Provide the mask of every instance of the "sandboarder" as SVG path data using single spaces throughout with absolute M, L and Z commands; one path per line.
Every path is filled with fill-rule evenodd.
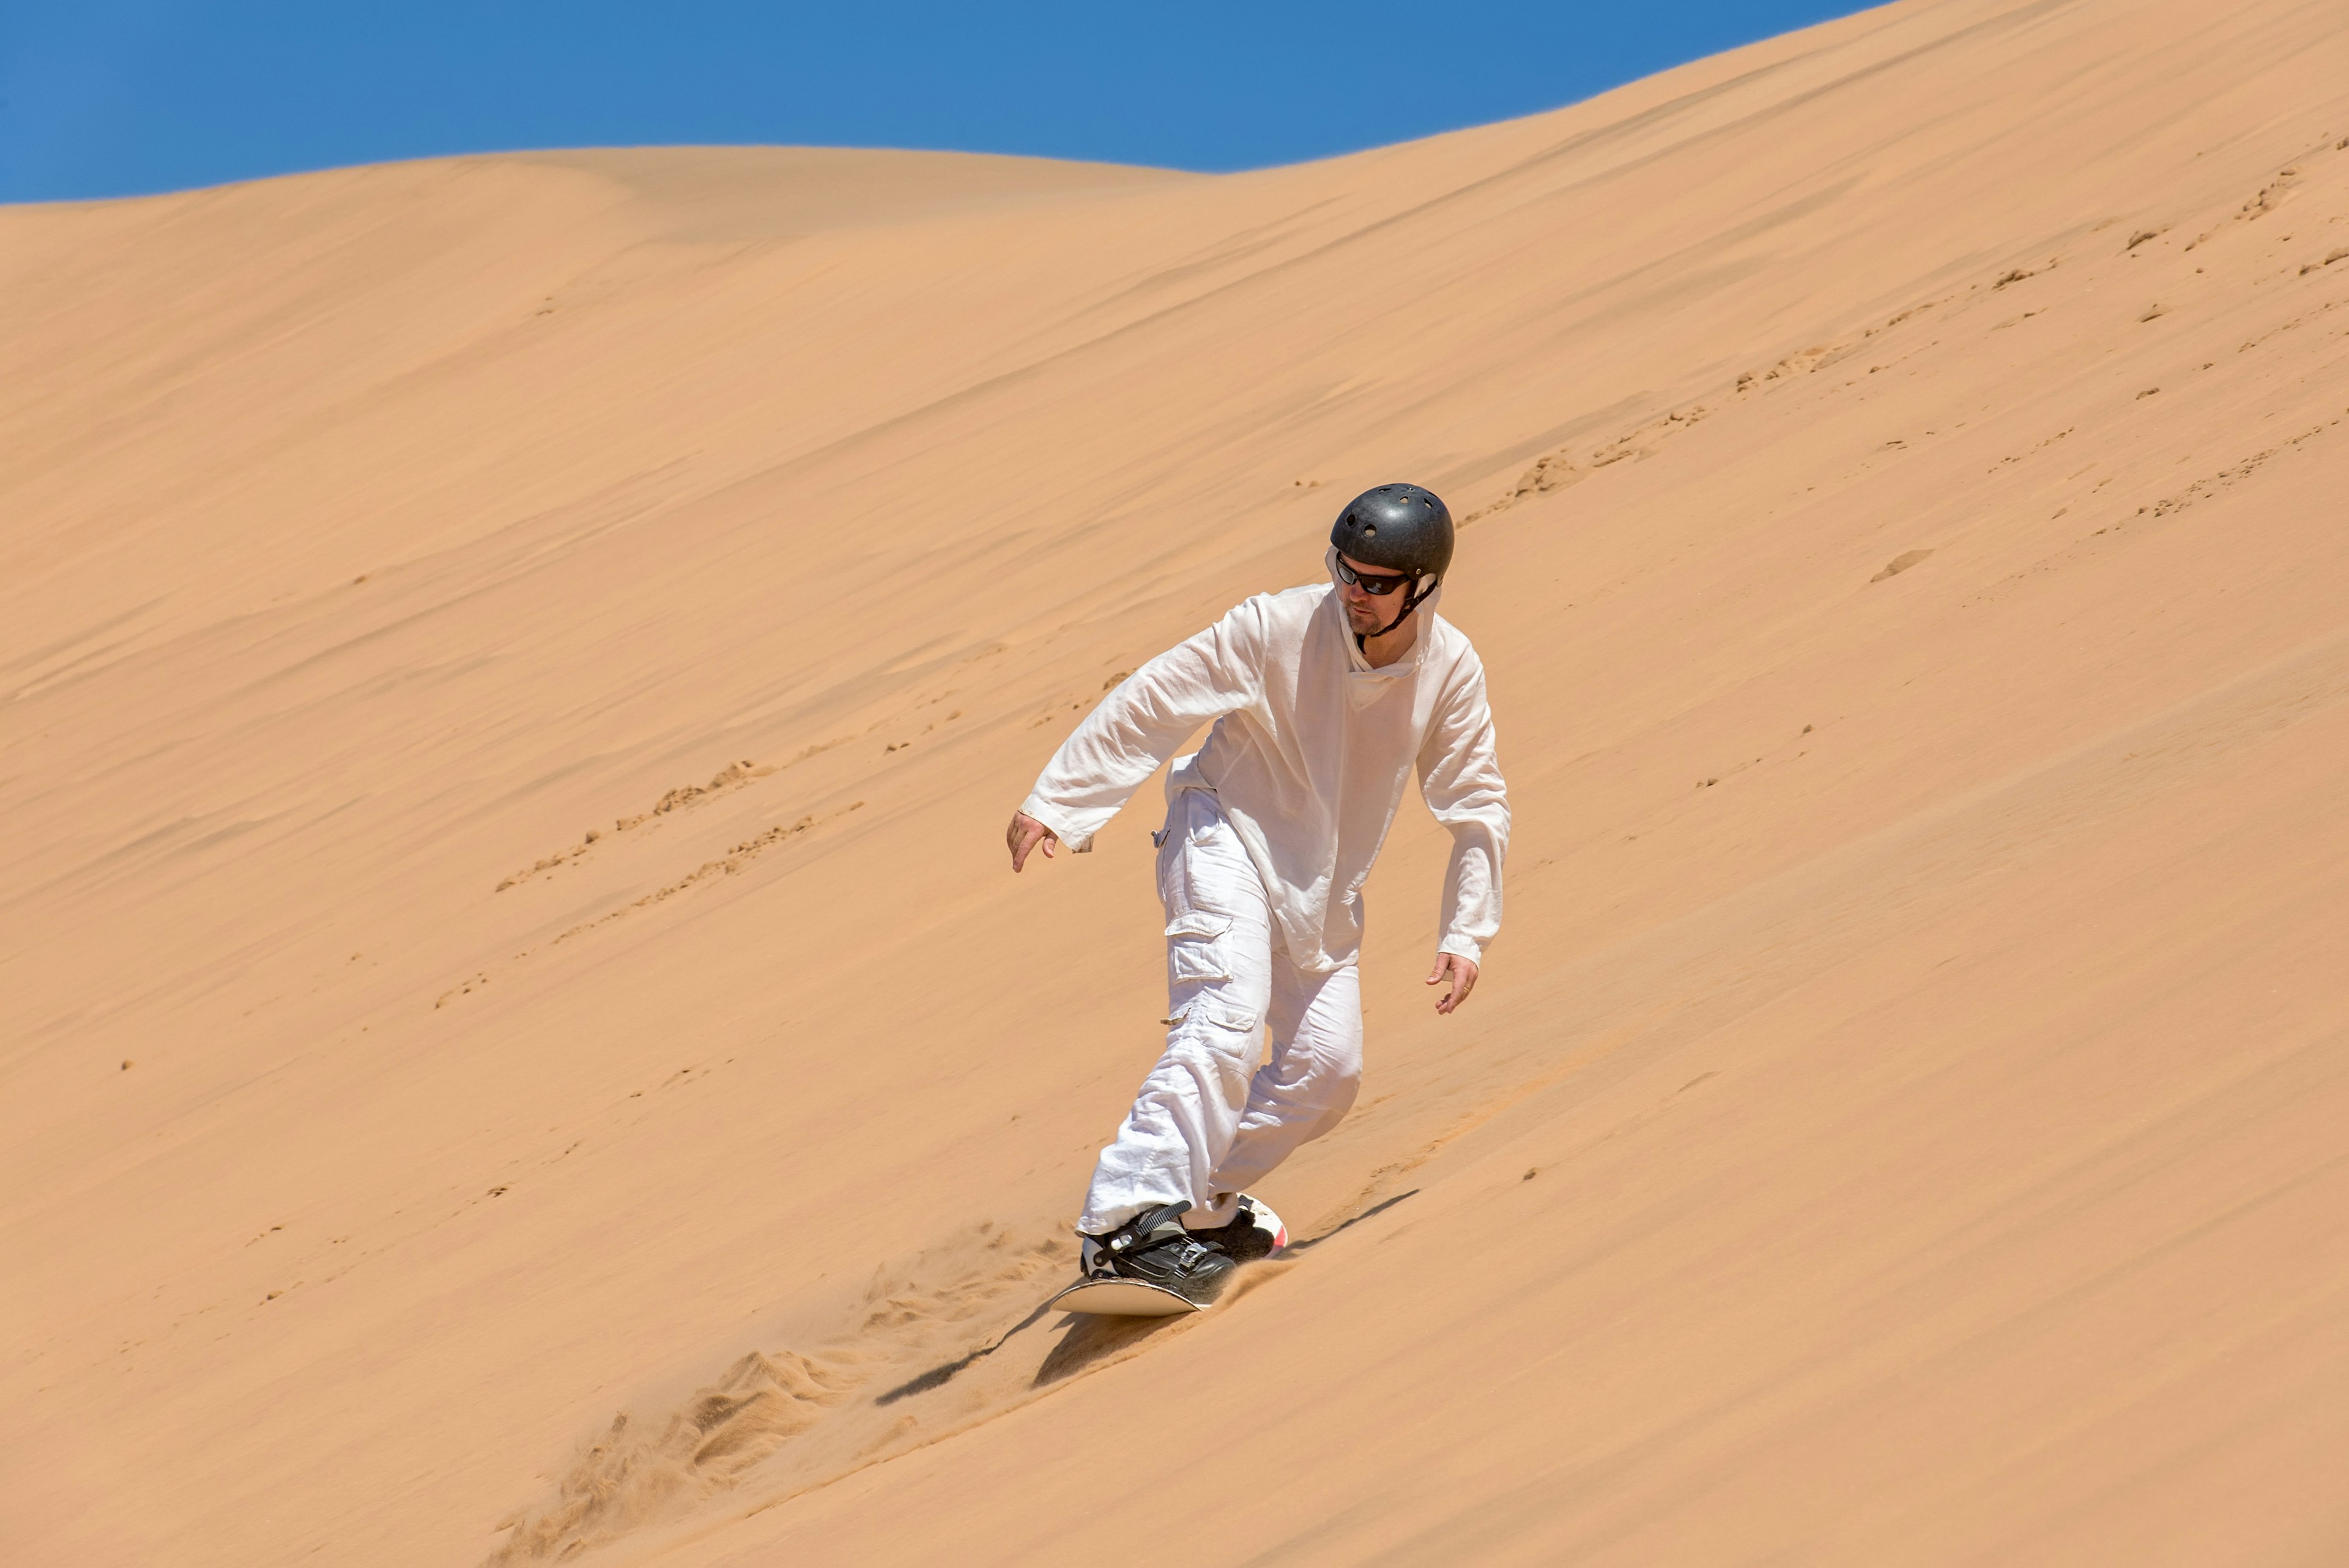
M 1238 1266 L 1279 1244 L 1278 1225 L 1247 1191 L 1302 1143 L 1332 1130 L 1352 1105 L 1361 1078 L 1362 1026 L 1357 962 L 1364 916 L 1361 890 L 1410 776 L 1454 841 L 1441 907 L 1441 937 L 1430 986 L 1449 982 L 1435 1009 L 1447 1015 L 1467 999 L 1500 919 L 1503 866 L 1510 821 L 1480 662 L 1467 638 L 1434 612 L 1454 548 L 1454 525 L 1443 501 L 1417 485 L 1392 483 L 1364 492 L 1338 515 L 1326 560 L 1331 581 L 1250 597 L 1206 629 L 1146 663 L 1106 695 L 1054 755 L 1007 832 L 1015 873 L 1037 847 L 1087 852 L 1097 832 L 1200 722 L 1216 721 L 1204 745 L 1172 763 L 1155 873 L 1168 923 L 1167 1044 L 1113 1139 L 1101 1153 L 1078 1224 L 1086 1276 L 1141 1282 L 1206 1305 Z

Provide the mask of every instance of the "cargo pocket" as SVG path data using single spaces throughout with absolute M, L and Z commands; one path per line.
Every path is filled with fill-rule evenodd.
M 1243 1033 L 1258 1029 L 1262 1022 L 1255 1012 L 1232 1006 L 1216 998 L 1202 998 L 1193 1005 L 1201 1011 L 1206 1021 L 1224 1028 Z
M 1179 915 L 1167 924 L 1170 985 L 1232 979 L 1229 959 L 1221 940 L 1232 925 L 1230 918 L 1194 911 Z
M 1164 827 L 1152 835 L 1157 846 L 1156 877 L 1158 894 L 1170 917 L 1176 918 L 1195 912 L 1208 912 L 1217 899 L 1204 897 L 1192 858 L 1197 849 L 1217 846 L 1229 830 L 1220 818 L 1205 808 L 1195 805 L 1171 815 Z M 1170 924 L 1168 935 L 1177 934 Z
M 1255 1012 L 1234 1007 L 1212 997 L 1197 997 L 1173 1011 L 1160 1022 L 1168 1026 L 1183 1023 L 1195 1018 L 1202 1023 L 1243 1033 L 1259 1029 L 1262 1022 Z

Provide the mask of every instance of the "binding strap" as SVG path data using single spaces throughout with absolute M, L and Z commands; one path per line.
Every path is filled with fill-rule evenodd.
M 1192 1206 L 1186 1201 L 1161 1205 L 1143 1211 L 1099 1240 L 1103 1250 L 1113 1255 L 1123 1255 L 1133 1249 L 1139 1241 L 1170 1220 L 1177 1220 Z

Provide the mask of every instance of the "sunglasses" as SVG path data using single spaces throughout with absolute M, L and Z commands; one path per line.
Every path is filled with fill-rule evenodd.
M 1335 562 L 1335 572 L 1342 583 L 1358 587 L 1370 596 L 1381 597 L 1391 594 L 1413 581 L 1410 574 L 1396 576 L 1359 573 L 1341 557 Z

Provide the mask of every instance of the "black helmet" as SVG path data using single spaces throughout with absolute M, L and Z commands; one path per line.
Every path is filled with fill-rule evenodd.
M 1454 523 L 1444 503 L 1427 489 L 1410 483 L 1387 483 L 1363 493 L 1343 508 L 1333 526 L 1330 541 L 1343 555 L 1354 560 L 1412 576 L 1443 577 L 1454 553 Z
M 1393 631 L 1435 589 L 1451 563 L 1455 532 L 1449 511 L 1439 497 L 1419 485 L 1397 483 L 1380 485 L 1357 496 L 1340 514 L 1331 530 L 1330 545 L 1341 556 L 1414 578 L 1386 632 Z

